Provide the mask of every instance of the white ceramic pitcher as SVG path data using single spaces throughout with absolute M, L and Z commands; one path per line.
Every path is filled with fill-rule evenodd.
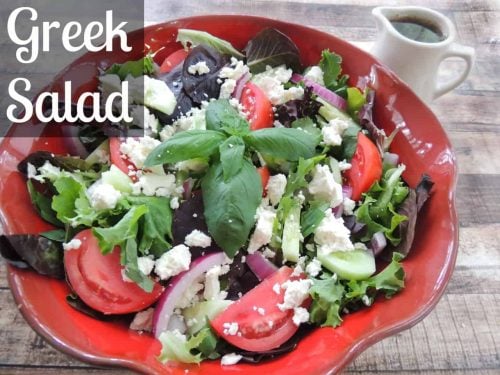
M 375 7 L 372 12 L 377 22 L 378 37 L 371 53 L 390 68 L 413 89 L 418 96 L 428 103 L 453 89 L 465 80 L 470 72 L 473 64 L 475 53 L 473 48 L 461 45 L 455 42 L 456 32 L 454 25 L 449 19 L 440 13 L 428 8 L 413 6 L 405 7 Z M 409 20 L 424 25 L 429 25 L 442 35 L 442 41 L 431 43 L 416 41 L 408 38 L 401 34 L 390 22 L 400 20 Z M 458 57 L 463 59 L 466 64 L 465 69 L 454 78 L 444 83 L 438 83 L 438 71 L 440 63 L 445 59 L 451 57 Z

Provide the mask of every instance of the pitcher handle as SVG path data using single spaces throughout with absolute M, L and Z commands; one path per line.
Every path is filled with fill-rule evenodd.
M 457 57 L 461 58 L 466 62 L 466 66 L 459 76 L 444 83 L 438 84 L 435 90 L 433 96 L 433 100 L 452 90 L 460 84 L 466 79 L 470 72 L 474 62 L 475 56 L 475 52 L 474 48 L 466 46 L 461 45 L 457 43 L 452 43 L 443 56 L 441 61 L 447 58 L 452 57 Z

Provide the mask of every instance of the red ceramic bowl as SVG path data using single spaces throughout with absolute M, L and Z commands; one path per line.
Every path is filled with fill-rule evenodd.
M 341 327 L 317 329 L 301 341 L 294 351 L 275 360 L 256 365 L 240 364 L 223 368 L 218 361 L 207 361 L 200 365 L 160 364 L 156 358 L 160 350 L 160 344 L 148 335 L 141 335 L 128 330 L 126 326 L 97 321 L 72 309 L 64 300 L 68 290 L 64 282 L 49 279 L 32 272 L 9 267 L 8 277 L 16 303 L 29 324 L 50 343 L 60 350 L 84 361 L 99 365 L 122 366 L 146 373 L 183 374 L 186 368 L 193 374 L 218 374 L 225 372 L 252 374 L 317 374 L 338 372 L 369 346 L 382 339 L 412 326 L 424 318 L 438 302 L 451 275 L 457 253 L 458 235 L 457 219 L 454 206 L 454 193 L 456 178 L 455 158 L 446 135 L 435 116 L 412 92 L 409 88 L 368 54 L 333 36 L 305 27 L 267 19 L 243 16 L 208 16 L 189 18 L 145 28 L 146 42 L 155 49 L 161 46 L 163 57 L 179 47 L 175 42 L 177 28 L 201 29 L 228 40 L 241 49 L 250 38 L 263 28 L 274 27 L 291 37 L 300 49 L 302 62 L 306 65 L 317 63 L 323 49 L 328 48 L 340 54 L 344 61 L 343 68 L 351 77 L 351 84 L 368 77 L 376 91 L 375 121 L 389 133 L 398 124 L 404 127 L 394 140 L 392 151 L 400 155 L 407 167 L 404 177 L 411 186 L 415 186 L 423 173 L 430 175 L 435 183 L 432 196 L 421 213 L 412 252 L 403 262 L 407 276 L 405 289 L 390 300 L 381 299 L 371 307 L 346 316 Z M 36 233 L 50 228 L 35 213 L 30 203 L 24 180 L 16 170 L 16 164 L 33 150 L 66 151 L 61 138 L 42 137 L 36 138 L 6 138 L 0 148 L 0 217 L 6 233 Z M 140 57 L 116 53 L 112 55 L 99 53 L 86 55 L 76 61 L 56 78 L 51 90 L 60 88 L 62 81 L 69 79 L 79 82 L 76 93 L 95 88 L 97 67 L 103 61 L 107 64 Z M 142 33 L 138 32 L 130 34 L 131 43 L 142 43 Z M 10 135 L 15 135 L 19 129 L 11 128 Z

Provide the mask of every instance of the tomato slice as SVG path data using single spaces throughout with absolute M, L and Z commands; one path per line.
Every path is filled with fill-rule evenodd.
M 247 118 L 250 124 L 251 130 L 255 130 L 272 127 L 274 120 L 274 114 L 271 102 L 269 100 L 262 90 L 256 85 L 251 82 L 247 82 L 243 88 L 240 101 L 244 109 L 248 114 Z
M 382 173 L 382 160 L 378 150 L 374 143 L 364 134 L 361 131 L 358 135 L 358 141 L 356 150 L 351 161 L 351 168 L 344 172 L 344 177 L 348 185 L 352 187 L 352 199 L 356 201 L 360 199 L 362 194 L 370 189 L 374 182 L 378 181 L 381 177 Z
M 293 322 L 293 310 L 281 311 L 277 305 L 283 303 L 284 292 L 281 288 L 279 295 L 272 289 L 276 283 L 281 284 L 288 280 L 297 280 L 306 276 L 290 277 L 293 271 L 290 267 L 284 266 L 264 280 L 257 286 L 246 294 L 242 298 L 231 305 L 214 319 L 211 322 L 212 328 L 228 342 L 242 349 L 252 351 L 264 351 L 279 347 L 297 331 L 298 327 Z M 224 323 L 237 323 L 239 333 L 235 335 L 229 335 L 224 333 L 225 328 Z M 309 306 L 310 300 L 306 300 L 302 306 Z M 258 308 L 262 308 L 264 314 L 259 313 Z
M 189 52 L 184 49 L 179 49 L 171 54 L 165 59 L 160 67 L 160 73 L 167 73 L 174 69 L 175 67 L 185 60 Z
M 270 176 L 270 174 L 269 169 L 265 166 L 258 168 L 257 170 L 261 178 L 262 185 L 264 194 L 265 194 L 265 190 L 267 186 Z
M 120 250 L 117 246 L 110 254 L 103 256 L 100 251 L 97 240 L 89 229 L 81 232 L 76 236 L 82 243 L 79 249 L 65 251 L 65 266 L 69 281 L 75 291 L 83 301 L 93 308 L 107 314 L 123 314 L 142 310 L 156 301 L 163 292 L 163 288 L 159 283 L 155 283 L 152 293 L 148 293 L 143 290 L 135 283 L 123 281 L 122 277 L 120 259 Z

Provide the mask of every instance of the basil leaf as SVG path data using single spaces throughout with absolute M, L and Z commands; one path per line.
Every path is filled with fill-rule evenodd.
M 262 31 L 249 41 L 244 50 L 246 52 L 247 64 L 253 74 L 265 71 L 266 66 L 275 67 L 281 65 L 285 65 L 296 71 L 300 69 L 300 58 L 298 49 L 294 42 L 286 35 L 275 29 L 271 28 Z
M 122 64 L 114 64 L 104 72 L 107 74 L 115 74 L 119 76 L 122 81 L 129 75 L 130 75 L 136 78 L 143 75 L 148 75 L 154 73 L 154 62 L 152 56 L 149 55 L 135 61 L 128 61 Z
M 225 99 L 219 99 L 221 100 L 211 101 L 206 110 L 206 127 L 210 130 L 223 130 L 232 135 L 244 135 L 250 132 L 248 121 L 241 117 L 238 111 Z
M 132 205 L 137 206 L 143 205 L 147 207 L 148 211 L 144 215 L 140 223 L 140 237 L 138 249 L 142 254 L 150 253 L 158 257 L 171 247 L 170 243 L 166 239 L 167 237 L 172 239 L 172 212 L 170 206 L 170 199 L 163 197 L 129 196 L 127 199 Z
M 191 130 L 178 133 L 158 146 L 150 153 L 143 166 L 149 167 L 160 164 L 171 163 L 197 158 L 208 158 L 217 151 L 218 147 L 226 138 L 224 134 L 220 132 L 212 130 Z
M 239 172 L 242 166 L 242 163 L 245 150 L 245 145 L 241 137 L 231 136 L 219 146 L 219 150 L 221 163 L 223 168 L 224 182 L 231 178 Z
M 122 247 L 128 239 L 135 238 L 138 231 L 138 224 L 139 220 L 148 210 L 145 205 L 133 206 L 123 217 L 121 220 L 112 227 L 106 228 L 93 228 L 92 230 L 95 237 L 97 238 L 100 249 L 103 254 L 107 254 L 111 252 L 116 245 Z
M 52 208 L 51 205 L 52 202 L 51 199 L 38 192 L 35 188 L 31 180 L 27 180 L 27 186 L 28 190 L 32 203 L 39 214 L 45 221 L 58 227 L 64 227 L 63 223 L 57 218 L 56 213 Z
M 204 214 L 209 232 L 217 243 L 226 253 L 229 257 L 233 257 L 247 240 L 251 229 L 255 222 L 255 213 L 261 201 L 262 193 L 262 187 L 259 175 L 252 163 L 247 160 L 243 160 L 240 171 L 227 181 L 224 180 L 222 164 L 218 163 L 211 166 L 201 182 L 204 205 Z
M 322 135 L 321 131 L 315 124 L 313 120 L 309 117 L 303 117 L 305 118 L 300 118 L 292 122 L 291 127 L 295 129 L 301 130 L 309 134 L 314 137 L 316 142 L 319 144 L 319 143 L 322 139 Z
M 265 154 L 290 161 L 296 161 L 302 158 L 310 158 L 314 156 L 316 147 L 318 143 L 318 139 L 312 135 L 301 130 L 286 128 L 268 128 L 252 132 L 244 138 L 247 144 L 255 149 L 262 154 Z
M 244 59 L 245 57 L 242 53 L 235 49 L 229 42 L 214 36 L 206 32 L 197 30 L 187 29 L 179 29 L 177 35 L 177 42 L 180 42 L 185 48 L 197 46 L 201 44 L 207 45 L 213 48 L 223 54 L 228 54 L 235 57 L 240 59 Z

